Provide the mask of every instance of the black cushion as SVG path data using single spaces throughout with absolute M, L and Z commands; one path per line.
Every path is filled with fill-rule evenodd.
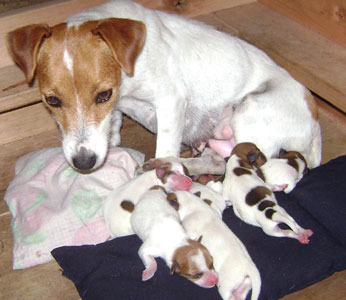
M 260 299 L 265 300 L 277 300 L 285 295 L 306 287 L 331 275 L 335 272 L 346 268 L 346 220 L 345 216 L 346 206 L 345 200 L 346 164 L 346 155 L 313 170 L 297 185 L 296 189 L 289 194 L 276 193 L 279 204 L 285 208 L 302 227 L 311 229 L 314 233 L 308 245 L 300 244 L 297 240 L 288 238 L 278 238 L 265 235 L 260 228 L 248 225 L 238 219 L 230 208 L 225 211 L 223 217 L 225 222 L 244 243 L 261 274 L 262 284 Z M 53 250 L 52 254 L 63 269 L 63 274 L 74 282 L 83 300 L 120 300 L 124 299 L 143 300 L 163 300 L 220 299 L 217 288 L 203 289 L 176 275 L 169 275 L 169 269 L 162 260 L 158 258 L 158 271 L 152 279 L 146 282 L 141 282 L 141 274 L 144 268 L 137 254 L 141 242 L 135 235 L 112 240 L 101 244 L 58 248 Z

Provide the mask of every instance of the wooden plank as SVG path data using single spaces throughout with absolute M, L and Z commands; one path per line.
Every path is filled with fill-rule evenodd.
M 330 39 L 346 47 L 346 0 L 265 0 L 258 0 L 258 2 L 262 3 L 286 16 L 291 18 L 299 22 L 308 28 L 312 29 Z
M 0 138 L 1 144 L 5 144 L 13 142 L 27 137 L 36 135 L 57 128 L 57 126 L 55 122 L 48 111 L 44 106 L 42 102 L 22 109 L 17 110 L 2 114 L 0 114 Z
M 237 31 L 242 38 L 257 46 L 262 49 L 278 63 L 290 72 L 295 78 L 324 99 L 331 103 L 346 113 L 346 49 L 338 44 L 330 42 L 328 39 L 306 28 L 299 24 L 259 3 L 246 5 L 220 11 L 213 14 L 213 17 Z
M 46 130 L 37 135 L 29 136 L 25 138 L 11 142 L 12 143 L 4 144 L 0 145 L 0 191 L 5 190 L 12 179 L 14 175 L 14 169 L 15 163 L 18 159 L 20 157 L 28 153 L 47 147 L 53 147 L 61 145 L 60 138 L 60 131 L 56 128 L 50 130 Z
M 48 299 L 61 300 L 69 299 L 74 300 L 80 299 L 77 290 L 71 281 L 65 277 L 63 277 L 59 266 L 55 261 L 23 270 L 12 270 L 12 243 L 13 245 L 10 223 L 10 215 L 0 216 L 0 231 L 2 244 L 0 246 L 0 300 L 15 300 L 19 299 L 32 300 L 44 300 Z
M 14 65 L 0 68 L 0 113 L 1 113 L 39 102 L 41 97 L 38 89 L 35 84 L 31 89 L 26 83 L 22 83 L 22 84 L 14 88 L 12 88 L 6 91 L 2 90 L 18 82 L 22 82 L 25 78 L 23 72 Z
M 214 1 L 206 0 L 163 0 L 159 1 L 155 0 L 134 0 L 140 3 L 149 8 L 161 10 L 182 15 L 189 17 L 195 17 L 201 15 L 207 14 L 211 12 L 223 9 L 247 4 L 252 3 L 257 1 L 255 0 L 212 0 Z

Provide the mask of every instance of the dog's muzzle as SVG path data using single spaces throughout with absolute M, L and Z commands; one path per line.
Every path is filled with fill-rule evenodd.
M 73 166 L 77 169 L 84 171 L 90 170 L 94 167 L 96 163 L 97 157 L 95 153 L 86 149 L 85 147 L 81 147 L 78 153 L 72 158 Z

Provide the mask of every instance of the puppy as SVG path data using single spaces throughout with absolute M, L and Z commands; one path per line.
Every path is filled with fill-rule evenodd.
M 62 131 L 62 145 L 67 160 L 77 170 L 93 170 L 101 166 L 105 158 L 109 144 L 116 145 L 120 143 L 120 131 L 123 112 L 157 135 L 155 158 L 174 156 L 178 157 L 181 143 L 194 148 L 207 144 L 211 138 L 225 142 L 224 146 L 216 145 L 217 151 L 226 148 L 228 154 L 235 143 L 250 141 L 258 145 L 268 158 L 277 156 L 281 149 L 299 151 L 307 160 L 309 168 L 321 164 L 321 135 L 316 106 L 309 91 L 269 58 L 264 52 L 242 40 L 197 21 L 159 11 L 154 11 L 127 0 L 114 0 L 71 16 L 66 22 L 51 27 L 45 24 L 28 25 L 10 32 L 7 37 L 9 51 L 13 59 L 23 71 L 27 81 L 30 85 L 36 75 L 43 101 L 52 112 Z
M 193 182 L 189 191 L 194 194 L 199 196 L 198 197 L 200 198 L 212 208 L 218 215 L 220 219 L 222 218 L 222 214 L 226 207 L 226 202 L 223 196 L 222 191 L 222 185 L 220 190 L 220 188 L 221 182 L 218 183 L 211 181 L 204 185 L 197 182 Z
M 175 272 L 202 287 L 209 288 L 214 286 L 218 282 L 218 277 L 216 273 L 213 269 L 213 261 L 209 252 L 200 242 L 189 239 L 186 233 L 181 225 L 177 211 L 168 203 L 166 191 L 162 187 L 156 186 L 144 193 L 136 205 L 131 217 L 131 223 L 133 230 L 143 242 L 138 253 L 145 267 L 142 276 L 142 280 L 149 280 L 155 273 L 158 268 L 154 257 L 161 257 L 170 269 L 171 275 Z
M 227 162 L 225 178 L 223 182 L 223 197 L 231 201 L 234 212 L 239 218 L 249 224 L 261 227 L 266 234 L 277 237 L 287 237 L 297 239 L 300 243 L 305 244 L 309 243 L 309 237 L 314 233 L 310 230 L 301 228 L 290 215 L 283 208 L 279 206 L 273 193 L 268 185 L 256 174 L 255 168 L 263 165 L 262 155 L 259 149 L 253 143 L 240 143 L 233 150 L 231 156 Z M 280 222 L 287 225 L 292 229 L 281 229 L 279 226 Z
M 260 293 L 261 281 L 259 272 L 241 241 L 237 237 L 203 200 L 202 201 L 196 196 L 189 192 L 183 191 L 177 191 L 170 197 L 171 203 L 175 199 L 176 203 L 175 205 L 183 226 L 189 237 L 193 239 L 202 236 L 201 242 L 210 252 L 214 260 L 214 267 L 219 276 L 219 280 L 217 284 L 219 292 L 223 300 L 244 300 L 252 287 L 252 293 L 251 300 L 257 300 Z
M 112 238 L 134 234 L 130 224 L 130 217 L 136 203 L 143 194 L 154 185 L 159 185 L 164 187 L 167 191 L 171 191 L 179 189 L 184 190 L 189 190 L 193 181 L 185 175 L 183 165 L 175 162 L 162 164 L 158 161 L 157 162 L 156 168 L 143 174 L 120 186 L 109 194 L 104 203 L 104 215 L 107 226 Z
M 307 172 L 308 172 L 307 165 L 305 158 L 298 152 L 290 151 L 285 154 L 279 158 L 274 158 L 270 159 L 260 168 L 264 176 L 265 182 L 272 186 L 274 190 L 282 190 L 286 193 L 290 193 Z

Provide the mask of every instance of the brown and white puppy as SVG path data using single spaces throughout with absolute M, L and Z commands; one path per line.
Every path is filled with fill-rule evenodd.
M 112 238 L 133 234 L 133 231 L 130 224 L 130 217 L 136 203 L 143 194 L 154 185 L 159 185 L 164 187 L 167 191 L 180 190 L 189 190 L 192 184 L 192 181 L 185 173 L 183 165 L 175 162 L 162 164 L 158 161 L 155 169 L 147 172 L 127 182 L 111 192 L 107 197 L 104 203 L 104 215 L 107 226 Z
M 135 207 L 131 217 L 131 223 L 133 230 L 143 242 L 138 253 L 145 267 L 142 276 L 143 281 L 152 278 L 157 269 L 155 257 L 161 257 L 170 269 L 171 275 L 175 272 L 202 287 L 209 288 L 214 286 L 218 282 L 218 277 L 213 268 L 213 261 L 209 252 L 200 242 L 189 239 L 185 231 L 181 225 L 178 213 L 167 201 L 167 194 L 163 188 L 159 187 L 154 187 L 143 194 Z
M 222 184 L 219 182 L 215 182 L 211 181 L 206 184 L 206 185 L 198 183 L 199 182 L 193 182 L 191 187 L 189 191 L 199 197 L 215 211 L 221 219 L 222 218 L 222 214 L 226 207 L 226 202 L 223 196 L 222 191 Z
M 294 189 L 296 185 L 303 177 L 308 171 L 306 162 L 304 157 L 298 152 L 291 151 L 286 153 L 278 158 L 274 158 L 270 159 L 260 168 L 265 178 L 265 182 L 272 186 L 274 190 L 282 190 L 286 193 L 290 193 Z
M 190 192 L 184 191 L 176 191 L 174 194 L 176 203 L 175 205 L 183 226 L 189 237 L 193 239 L 202 236 L 202 244 L 206 246 L 213 258 L 214 263 L 214 267 L 219 277 L 217 285 L 219 292 L 223 300 L 245 300 L 248 293 L 252 288 L 252 293 L 251 300 L 257 300 L 260 293 L 261 281 L 259 272 L 248 253 L 244 245 L 219 217 L 209 205 Z M 170 198 L 171 203 L 175 203 L 172 194 Z
M 109 145 L 118 145 L 120 141 L 120 132 L 123 112 L 151 131 L 157 133 L 155 158 L 178 156 L 181 144 L 193 147 L 207 144 L 210 139 L 214 139 L 215 150 L 224 155 L 222 150 L 226 148 L 228 154 L 235 143 L 251 141 L 257 144 L 268 158 L 277 156 L 280 149 L 289 149 L 301 152 L 306 158 L 310 168 L 319 165 L 321 160 L 321 135 L 316 106 L 309 91 L 259 49 L 242 40 L 200 22 L 160 11 L 151 10 L 129 0 L 113 0 L 70 17 L 66 22 L 51 27 L 44 24 L 29 25 L 10 32 L 7 37 L 9 53 L 25 74 L 27 82 L 31 84 L 36 75 L 43 101 L 52 112 L 62 131 L 62 145 L 67 160 L 74 168 L 82 170 L 94 170 L 103 164 Z M 215 139 L 223 142 L 215 145 Z
M 260 151 L 253 143 L 243 143 L 237 145 L 233 150 L 231 155 L 227 163 L 225 178 L 223 182 L 223 197 L 231 201 L 234 212 L 239 218 L 249 224 L 261 227 L 266 234 L 278 237 L 288 237 L 297 239 L 301 243 L 305 244 L 309 243 L 309 238 L 313 233 L 311 230 L 302 228 L 295 221 L 284 209 L 278 205 L 274 194 L 271 190 L 271 187 L 267 184 L 258 176 L 259 172 L 256 173 L 255 166 L 262 167 L 262 159 L 256 162 L 256 157 L 261 157 Z M 292 229 L 281 229 L 279 226 L 280 222 L 287 225 Z

